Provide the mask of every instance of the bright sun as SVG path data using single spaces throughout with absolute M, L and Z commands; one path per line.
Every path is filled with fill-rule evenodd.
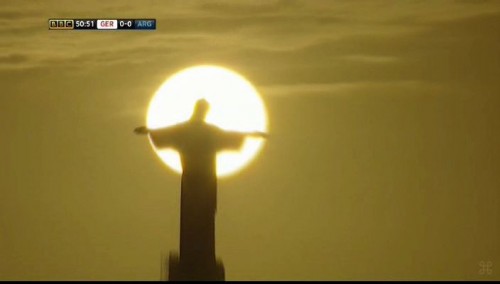
M 267 116 L 263 102 L 255 88 L 242 76 L 228 69 L 215 66 L 204 65 L 184 69 L 167 79 L 158 90 L 151 101 L 148 109 L 147 122 L 148 128 L 155 129 L 170 126 L 188 120 L 192 114 L 195 103 L 199 98 L 204 98 L 209 102 L 211 107 L 205 122 L 213 124 L 223 129 L 245 132 L 252 131 L 258 131 L 267 132 Z M 248 137 L 239 152 L 221 152 L 217 156 L 217 175 L 221 177 L 228 176 L 237 172 L 247 165 L 262 148 L 264 140 L 259 138 Z M 178 173 L 183 172 L 178 152 L 172 149 L 157 149 L 153 146 L 157 154 L 166 165 Z

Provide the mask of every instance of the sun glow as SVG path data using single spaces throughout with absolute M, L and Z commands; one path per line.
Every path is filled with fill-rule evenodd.
M 183 122 L 189 119 L 193 111 L 195 103 L 198 99 L 204 98 L 209 102 L 211 107 L 205 122 L 213 124 L 223 129 L 243 132 L 256 131 L 267 132 L 268 125 L 266 111 L 262 99 L 250 82 L 240 75 L 228 69 L 216 66 L 203 65 L 184 69 L 167 79 L 157 91 L 150 103 L 147 118 L 147 127 L 155 129 L 169 126 Z M 232 175 L 248 165 L 261 149 L 265 140 L 261 138 L 252 138 L 248 137 L 240 151 L 226 152 L 220 152 L 217 156 L 217 176 L 222 177 Z M 182 172 L 180 157 L 177 151 L 170 149 L 157 149 L 153 146 L 157 154 L 166 165 L 178 173 Z

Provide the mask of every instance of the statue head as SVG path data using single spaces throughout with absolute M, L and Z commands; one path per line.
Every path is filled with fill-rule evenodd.
M 196 102 L 191 118 L 192 121 L 205 121 L 206 115 L 207 115 L 210 108 L 210 106 L 207 100 L 205 99 L 201 99 Z

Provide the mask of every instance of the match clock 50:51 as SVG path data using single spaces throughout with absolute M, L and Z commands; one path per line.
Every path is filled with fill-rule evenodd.
M 91 20 L 88 19 L 84 20 L 76 20 L 74 21 L 75 25 L 75 29 L 96 29 L 97 25 L 96 24 L 97 20 Z

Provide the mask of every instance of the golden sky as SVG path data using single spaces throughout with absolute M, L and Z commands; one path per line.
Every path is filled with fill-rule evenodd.
M 245 76 L 260 91 L 269 113 L 271 137 L 254 163 L 239 175 L 220 181 L 217 220 L 217 254 L 225 263 L 227 280 L 320 280 L 409 279 L 432 280 L 500 279 L 500 146 L 500 1 L 374 1 L 290 1 L 151 1 L 2 1 L 0 5 L 0 114 L 0 158 L 0 280 L 126 280 L 159 280 L 161 255 L 178 248 L 180 177 L 166 169 L 145 140 L 132 134 L 133 128 L 144 123 L 149 100 L 165 79 L 180 69 L 199 64 L 215 64 L 230 68 Z M 47 19 L 56 18 L 157 18 L 156 32 L 48 31 Z M 491 272 L 481 274 L 481 261 L 493 263 Z

